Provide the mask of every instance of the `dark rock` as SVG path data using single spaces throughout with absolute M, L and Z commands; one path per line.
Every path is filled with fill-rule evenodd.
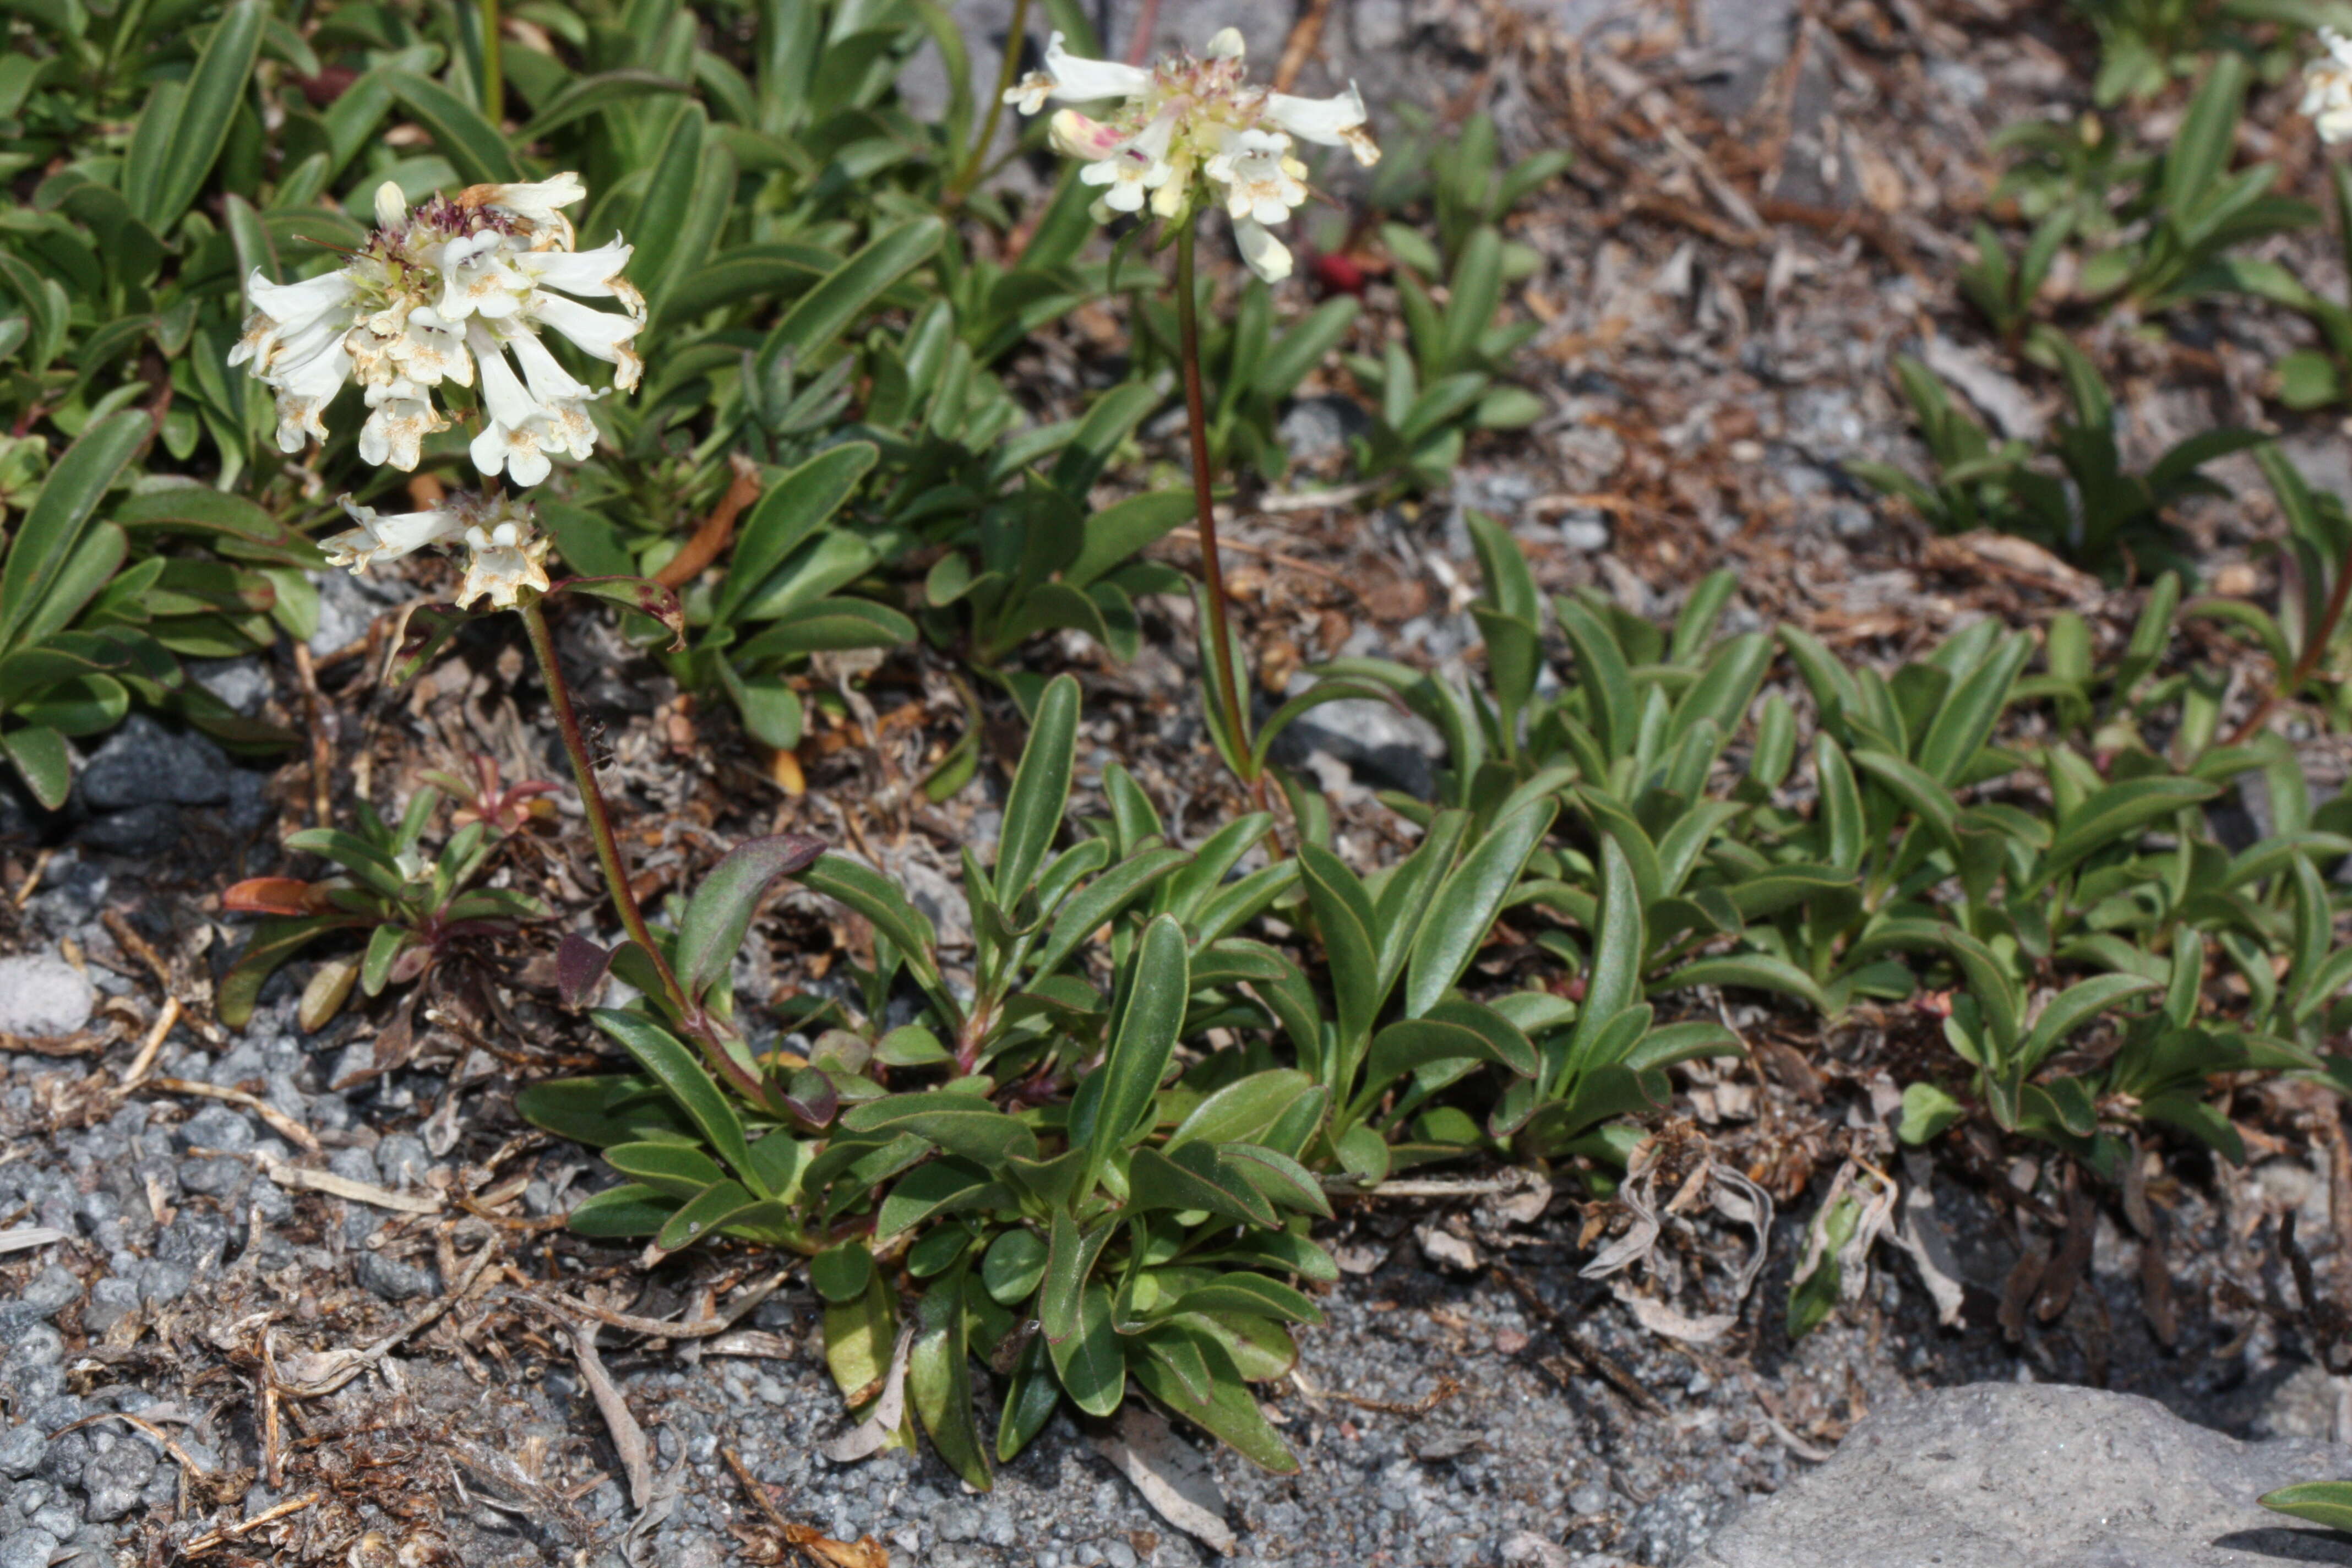
M 183 825 L 179 808 L 167 803 L 152 803 L 89 817 L 74 831 L 77 841 L 92 849 L 125 857 L 152 857 L 169 849 L 179 840 Z
M 110 812 L 158 804 L 185 805 L 215 805 L 229 799 L 232 767 L 222 749 L 203 735 L 169 730 L 145 714 L 133 713 L 90 759 L 76 784 L 81 801 L 93 811 Z
M 93 1335 L 102 1335 L 139 1308 L 139 1289 L 134 1281 L 119 1276 L 99 1280 L 91 1289 L 89 1301 L 84 1310 L 82 1321 L 85 1331 Z
M 39 1317 L 50 1317 L 81 1297 L 84 1289 L 79 1278 L 62 1265 L 51 1264 L 26 1286 L 18 1304 Z
M 382 1299 L 394 1302 L 422 1298 L 435 1293 L 435 1279 L 428 1270 L 386 1258 L 376 1252 L 362 1250 L 355 1254 L 352 1266 L 355 1281 Z

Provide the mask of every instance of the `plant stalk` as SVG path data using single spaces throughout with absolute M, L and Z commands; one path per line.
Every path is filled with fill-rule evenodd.
M 2310 632 L 2291 672 L 2264 697 L 2252 712 L 2224 742 L 2232 747 L 2244 744 L 2262 730 L 2283 701 L 2302 687 L 2316 669 L 2333 638 L 2352 595 L 2352 551 L 2337 565 L 2336 574 L 2320 620 Z
M 625 931 L 650 958 L 672 1003 L 682 1016 L 689 1011 L 688 1001 L 660 948 L 655 943 L 633 890 L 605 802 L 595 778 L 593 763 L 560 666 L 541 603 L 532 600 L 517 606 L 542 676 L 576 779 L 599 863 Z
M 1213 509 L 1213 494 L 1207 435 L 1207 416 L 1201 363 L 1195 288 L 1195 229 L 1188 216 L 1176 238 L 1176 287 L 1181 364 L 1188 417 L 1191 459 L 1209 622 L 1202 631 L 1207 647 L 1216 649 L 1217 695 L 1225 714 L 1226 727 L 1244 767 L 1248 767 L 1249 742 L 1234 674 L 1226 616 L 1226 601 Z M 1243 779 L 1263 796 L 1263 787 L 1254 769 Z
M 986 106 L 981 131 L 949 190 L 950 202 L 961 202 L 982 177 L 982 165 L 995 137 L 1004 106 L 1005 96 L 1014 82 L 1026 37 L 1026 26 L 1030 0 L 1014 0 L 995 89 Z

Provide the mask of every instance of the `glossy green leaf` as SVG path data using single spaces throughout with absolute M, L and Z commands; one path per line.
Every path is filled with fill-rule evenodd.
M 803 870 L 826 851 L 822 841 L 797 834 L 782 834 L 745 841 L 725 855 L 694 890 L 680 921 L 674 968 L 689 1001 L 697 1003 L 727 973 L 741 945 L 752 916 L 772 882 Z
M 1031 731 L 1007 795 L 993 882 L 1008 906 L 1018 900 L 1028 888 L 1059 829 L 1070 786 L 1080 705 L 1080 689 L 1075 679 L 1065 674 L 1049 682 L 1035 709 Z
M 653 1020 L 641 1014 L 602 1008 L 591 1011 L 591 1021 L 618 1044 L 677 1101 L 720 1158 L 745 1180 L 759 1180 L 741 1123 L 730 1101 L 692 1051 Z
M 1144 929 L 1123 1009 L 1114 1026 L 1108 1057 L 1101 1069 L 1103 1085 L 1087 1144 L 1089 1172 L 1097 1171 L 1135 1131 L 1146 1126 L 1161 1081 L 1170 1065 L 1190 992 L 1188 951 L 1181 927 L 1171 915 L 1158 916 Z

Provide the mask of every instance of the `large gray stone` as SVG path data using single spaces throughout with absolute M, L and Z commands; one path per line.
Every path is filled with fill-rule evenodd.
M 0 1034 L 41 1037 L 72 1035 L 87 1024 L 95 1004 L 95 990 L 83 973 L 59 957 L 34 954 L 0 959 Z
M 2260 1495 L 2294 1482 L 2352 1477 L 2352 1448 L 2300 1437 L 2248 1444 L 2181 1420 L 2151 1399 L 2074 1386 L 1989 1384 L 1937 1391 L 1869 1415 L 1819 1469 L 1746 1510 L 1691 1562 L 1693 1568 L 2273 1568 L 2284 1563 L 2352 1564 L 2352 1540 L 2262 1509 Z
M 152 805 L 201 805 L 220 804 L 230 796 L 232 768 L 225 752 L 213 742 L 198 734 L 171 731 L 143 713 L 133 713 L 92 757 L 77 783 L 84 803 L 94 811 L 105 812 Z

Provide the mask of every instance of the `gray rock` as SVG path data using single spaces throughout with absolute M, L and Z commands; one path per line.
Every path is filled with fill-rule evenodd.
M 133 713 L 90 759 L 76 784 L 83 803 L 95 811 L 114 811 L 157 804 L 185 805 L 216 805 L 230 797 L 232 768 L 226 756 L 212 741 L 195 733 L 173 731 L 144 714 Z
M 214 1104 L 196 1111 L 177 1131 L 181 1148 L 200 1148 L 226 1152 L 244 1152 L 253 1149 L 257 1135 L 252 1122 L 245 1114 L 226 1105 Z
M 50 1559 L 61 1543 L 59 1537 L 41 1528 L 27 1528 L 0 1537 L 0 1568 L 47 1568 Z
M 139 1290 L 135 1282 L 128 1279 L 110 1277 L 97 1282 L 91 1289 L 89 1302 L 83 1313 L 83 1327 L 91 1335 L 102 1335 L 138 1309 Z
M 141 1441 L 127 1439 L 94 1458 L 84 1471 L 83 1485 L 89 1496 L 84 1511 L 89 1520 L 103 1522 L 119 1519 L 140 1504 L 142 1493 L 158 1467 L 155 1455 Z
M 1352 399 L 1334 395 L 1300 398 L 1283 415 L 1276 433 L 1292 461 L 1313 463 L 1345 456 L 1352 437 L 1370 431 L 1371 420 L 1362 406 Z
M 379 1253 L 362 1250 L 353 1257 L 353 1275 L 356 1282 L 385 1300 L 396 1302 L 431 1295 L 435 1288 L 433 1275 L 427 1270 L 384 1257 Z
M 1446 754 L 1443 737 L 1428 721 L 1381 701 L 1353 699 L 1325 703 L 1299 716 L 1276 739 L 1276 758 L 1296 767 L 1306 752 L 1319 751 L 1347 764 L 1359 783 L 1374 787 L 1393 788 L 1426 800 L 1436 789 L 1434 764 Z M 1295 696 L 1316 683 L 1303 675 L 1293 681 L 1286 695 Z
M 259 655 L 249 655 L 234 658 L 184 661 L 186 671 L 205 689 L 243 716 L 251 717 L 257 714 L 274 689 L 274 684 Z
M 387 1186 L 400 1189 L 422 1184 L 432 1167 L 431 1156 L 421 1141 L 409 1134 L 394 1133 L 383 1139 L 373 1152 L 379 1180 Z
M 0 1433 L 0 1473 L 16 1480 L 32 1475 L 39 1467 L 47 1452 L 47 1443 L 44 1433 L 28 1423 L 9 1427 Z
M 158 856 L 177 843 L 183 826 L 179 807 L 166 803 L 151 803 L 91 817 L 74 831 L 77 841 L 92 849 L 130 858 Z
M 2294 1437 L 2249 1444 L 2185 1422 L 2146 1397 L 2070 1386 L 1988 1384 L 1935 1392 L 1869 1415 L 1826 1464 L 1741 1514 L 1692 1562 L 1696 1568 L 2261 1568 L 2285 1561 L 2352 1564 L 2352 1542 L 2261 1508 L 2261 1494 L 2293 1482 L 2352 1476 L 2352 1448 Z
M 0 959 L 0 1033 L 38 1037 L 70 1035 L 86 1026 L 95 1004 L 95 991 L 88 978 L 63 959 L 41 953 Z
M 62 1265 L 52 1264 L 28 1283 L 20 1300 L 21 1306 L 40 1317 L 50 1317 L 81 1297 L 83 1288 L 79 1278 Z

